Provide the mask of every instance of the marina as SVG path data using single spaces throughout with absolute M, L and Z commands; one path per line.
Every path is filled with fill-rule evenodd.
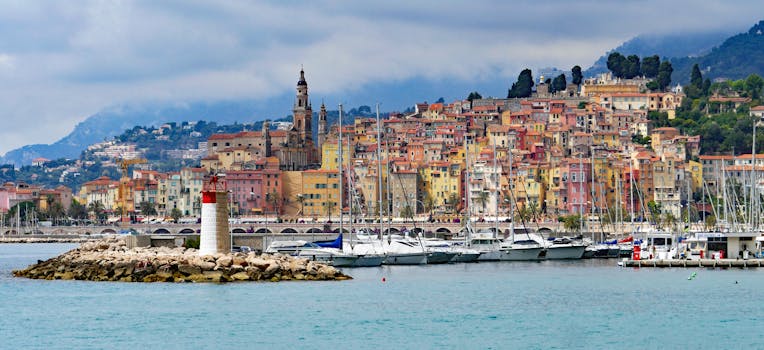
M 751 297 L 763 288 L 762 269 L 712 269 L 708 270 L 664 269 L 623 269 L 615 267 L 615 259 L 591 259 L 530 262 L 388 266 L 372 268 L 342 268 L 353 279 L 344 282 L 200 284 L 176 284 L 96 283 L 84 281 L 52 281 L 11 278 L 10 271 L 74 248 L 74 244 L 0 244 L 0 307 L 0 327 L 7 334 L 3 348 L 99 348 L 105 345 L 95 340 L 109 338 L 108 348 L 131 348 L 137 344 L 149 348 L 220 348 L 219 333 L 231 339 L 245 339 L 265 348 L 444 348 L 624 348 L 635 344 L 632 336 L 624 336 L 624 329 L 639 336 L 639 348 L 707 348 L 711 345 L 730 348 L 758 348 L 759 339 L 754 336 L 761 318 L 752 312 L 760 301 Z M 721 294 L 736 303 L 709 302 Z M 677 300 L 660 304 L 661 312 L 655 312 L 657 300 Z M 193 337 L 177 329 L 194 329 Z M 691 314 L 686 310 L 701 310 L 702 316 Z M 687 280 L 691 270 L 697 272 L 695 279 Z M 678 327 L 691 336 L 676 335 Z M 119 321 L 97 322 L 92 320 L 113 320 L 119 314 Z

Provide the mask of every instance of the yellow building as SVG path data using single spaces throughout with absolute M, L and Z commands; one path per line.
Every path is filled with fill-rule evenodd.
M 425 186 L 424 190 L 433 201 L 433 207 L 443 209 L 450 207 L 457 203 L 450 203 L 448 198 L 455 197 L 459 203 L 461 200 L 461 191 L 460 186 L 462 163 L 436 162 L 432 162 L 427 166 L 420 169 L 420 173 Z
M 304 212 L 304 201 L 305 197 L 303 193 L 303 177 L 301 171 L 283 171 L 281 176 L 282 184 L 282 191 L 281 195 L 285 202 L 285 204 L 282 209 L 285 217 L 297 217 L 306 216 Z
M 227 148 L 217 152 L 219 167 L 226 170 L 242 170 L 243 163 L 251 162 L 255 159 L 250 148 L 242 147 Z
M 703 167 L 701 163 L 695 161 L 689 160 L 686 165 L 686 169 L 689 173 L 692 178 L 691 186 L 691 190 L 694 192 L 698 191 L 701 189 L 703 178 Z
M 321 169 L 326 170 L 338 170 L 339 155 L 338 150 L 339 149 L 336 138 L 331 138 L 322 144 L 322 164 Z M 351 152 L 351 147 L 343 140 L 343 163 L 346 169 L 349 165 L 353 156 Z
M 304 210 L 304 216 L 323 217 L 338 217 L 340 209 L 339 202 L 339 172 L 335 170 L 326 170 L 320 169 L 318 170 L 309 170 L 302 172 L 302 193 L 304 200 L 302 206 Z
M 603 145 L 607 145 L 608 149 L 620 149 L 620 139 L 618 133 L 614 132 L 596 132 L 592 134 L 593 140 L 593 144 L 598 146 Z

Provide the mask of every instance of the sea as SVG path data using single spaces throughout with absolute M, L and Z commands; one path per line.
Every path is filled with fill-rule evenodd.
M 13 277 L 10 272 L 74 248 L 75 244 L 0 244 L 0 349 L 448 349 L 763 349 L 761 297 L 764 293 L 764 269 L 621 268 L 614 260 L 508 262 L 343 269 L 354 280 L 331 282 L 254 282 L 219 284 L 136 283 L 34 280 Z

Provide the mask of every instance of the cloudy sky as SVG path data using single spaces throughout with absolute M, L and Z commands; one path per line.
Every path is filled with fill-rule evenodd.
M 296 72 L 302 64 L 310 74 L 311 94 L 333 94 L 350 92 L 376 82 L 392 83 L 408 79 L 512 80 L 523 67 L 586 67 L 604 52 L 637 35 L 734 29 L 742 32 L 756 22 L 764 11 L 764 1 L 731 2 L 671 1 L 499 1 L 303 1 L 135 1 L 60 1 L 2 0 L 0 6 L 0 154 L 29 143 L 52 143 L 69 133 L 78 122 L 108 106 L 146 101 L 183 101 L 240 98 L 266 99 L 294 89 Z

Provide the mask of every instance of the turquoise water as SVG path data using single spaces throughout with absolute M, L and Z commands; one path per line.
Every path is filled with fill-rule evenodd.
M 75 247 L 69 244 L 0 244 L 0 349 L 147 349 L 292 348 L 463 349 L 547 349 L 636 348 L 677 349 L 762 348 L 760 298 L 764 290 L 764 270 L 648 269 L 627 269 L 615 267 L 615 260 L 593 260 L 569 262 L 459 264 L 455 265 L 345 269 L 355 280 L 340 282 L 304 282 L 216 284 L 152 284 L 30 280 L 13 278 L 10 272 Z M 686 279 L 694 271 L 698 276 L 692 280 Z

